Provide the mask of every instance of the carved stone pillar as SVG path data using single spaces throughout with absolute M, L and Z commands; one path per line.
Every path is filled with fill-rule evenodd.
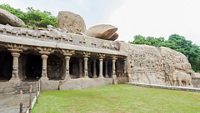
M 103 75 L 103 58 L 99 58 L 99 78 L 104 78 Z
M 89 78 L 88 75 L 88 58 L 90 54 L 91 53 L 85 52 L 83 53 L 84 61 L 84 78 Z
M 69 70 L 69 66 L 70 56 L 65 56 L 66 64 L 66 73 L 65 80 L 71 79 Z
M 70 74 L 70 62 L 69 64 L 70 60 L 70 57 L 76 52 L 73 50 L 62 50 L 63 53 L 65 57 L 66 67 L 65 66 L 66 70 L 66 73 L 65 78 L 63 77 L 66 81 L 67 80 L 71 79 Z
M 105 54 L 99 54 L 99 78 L 104 78 L 103 73 L 103 59 L 105 58 Z
M 108 62 L 109 61 L 105 60 L 105 77 L 108 78 L 109 78 L 108 73 Z
M 11 80 L 20 80 L 19 75 L 19 59 L 20 53 L 18 52 L 12 52 L 13 60 L 13 67 L 12 65 L 13 69 L 12 72 L 12 76 Z
M 127 61 L 128 60 L 124 59 L 124 74 L 127 74 Z
M 112 59 L 112 74 L 113 84 L 117 84 L 117 80 L 116 71 L 116 64 L 115 66 L 116 62 L 116 59 L 118 58 L 114 57 Z
M 48 56 L 50 53 L 51 49 L 49 48 L 39 48 L 41 47 L 37 48 L 41 51 L 38 52 L 41 54 L 42 62 L 42 72 L 41 79 L 46 80 L 48 80 L 47 71 L 48 66 L 47 65 Z
M 96 69 L 96 60 L 94 58 L 93 63 L 93 78 L 97 78 Z
M 84 77 L 87 78 L 88 78 L 88 57 L 84 56 Z
M 42 62 L 42 78 L 44 79 L 48 79 L 47 74 L 47 63 L 48 55 L 44 54 L 42 56 L 41 54 Z
M 83 69 L 82 64 L 83 60 L 81 59 L 79 59 L 79 75 L 81 79 L 83 76 L 82 71 L 83 73 Z

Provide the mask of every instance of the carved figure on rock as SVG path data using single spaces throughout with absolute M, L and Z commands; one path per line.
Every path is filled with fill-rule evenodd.
M 173 75 L 174 79 L 175 81 L 176 79 L 177 85 L 182 86 L 191 86 L 192 84 L 191 80 L 193 79 L 191 78 L 190 74 L 184 73 L 186 72 L 178 71 L 176 70 Z

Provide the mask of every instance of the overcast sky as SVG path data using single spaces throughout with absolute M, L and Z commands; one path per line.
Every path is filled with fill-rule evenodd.
M 195 44 L 200 44 L 200 0 L 0 0 L 0 4 L 4 3 L 9 4 L 13 7 L 21 9 L 25 11 L 27 7 L 33 7 L 37 9 L 49 11 L 53 13 L 57 17 L 58 11 L 63 10 L 75 12 L 83 17 L 87 26 L 87 28 L 93 25 L 98 24 L 105 23 L 112 24 L 118 27 L 119 39 L 127 42 L 133 40 L 133 36 L 139 34 L 146 36 L 167 37 L 172 34 L 176 33 L 185 36 L 187 40 L 192 40 Z

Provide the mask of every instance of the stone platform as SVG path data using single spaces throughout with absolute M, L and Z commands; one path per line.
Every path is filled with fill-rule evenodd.
M 128 84 L 138 86 L 144 87 L 157 88 L 163 89 L 176 90 L 185 91 L 196 92 L 200 93 L 200 88 L 187 87 L 179 86 L 167 86 L 163 85 L 151 84 L 137 83 L 133 82 L 129 82 Z
M 61 81 L 47 80 L 41 79 L 41 89 L 44 90 L 64 90 L 75 89 L 79 89 L 88 88 L 95 87 L 99 86 L 104 85 L 112 84 L 113 80 L 112 78 L 79 78 L 77 79 L 72 79 L 64 81 L 65 80 Z
M 0 104 L 0 113 L 19 113 L 20 103 L 20 95 L 18 94 L 12 95 L 14 94 L 0 94 L 0 101 L 1 99 Z M 24 94 L 23 97 L 23 110 L 24 112 L 28 110 L 29 102 L 29 94 Z M 34 96 L 37 94 L 31 94 Z

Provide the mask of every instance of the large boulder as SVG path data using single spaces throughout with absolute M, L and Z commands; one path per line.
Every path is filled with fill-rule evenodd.
M 114 26 L 105 24 L 99 24 L 101 25 L 96 25 L 91 27 L 86 31 L 86 35 L 93 37 L 94 37 L 107 40 L 116 40 L 118 38 L 118 34 L 116 34 L 116 31 L 119 29 Z
M 123 42 L 119 42 L 121 46 L 120 47 L 120 51 L 125 51 L 128 55 L 128 72 L 129 80 L 133 82 L 144 83 L 149 84 L 170 85 L 174 86 L 176 85 L 187 86 L 191 86 L 192 69 L 190 64 L 186 56 L 181 53 L 166 47 L 157 47 L 145 45 L 141 45 L 129 44 Z
M 115 33 L 109 40 L 115 41 L 113 40 L 115 40 L 119 37 L 118 33 Z
M 86 27 L 85 23 L 83 19 L 80 15 L 75 14 L 71 12 L 65 11 L 60 11 L 58 14 L 58 18 L 57 16 L 58 22 L 58 27 L 62 29 L 69 31 L 67 32 L 76 33 L 81 33 L 79 32 L 85 33 L 86 29 Z
M 18 27 L 23 26 L 25 25 L 23 21 L 14 15 L 7 11 L 0 8 L 0 24 L 9 24 L 9 25 Z

